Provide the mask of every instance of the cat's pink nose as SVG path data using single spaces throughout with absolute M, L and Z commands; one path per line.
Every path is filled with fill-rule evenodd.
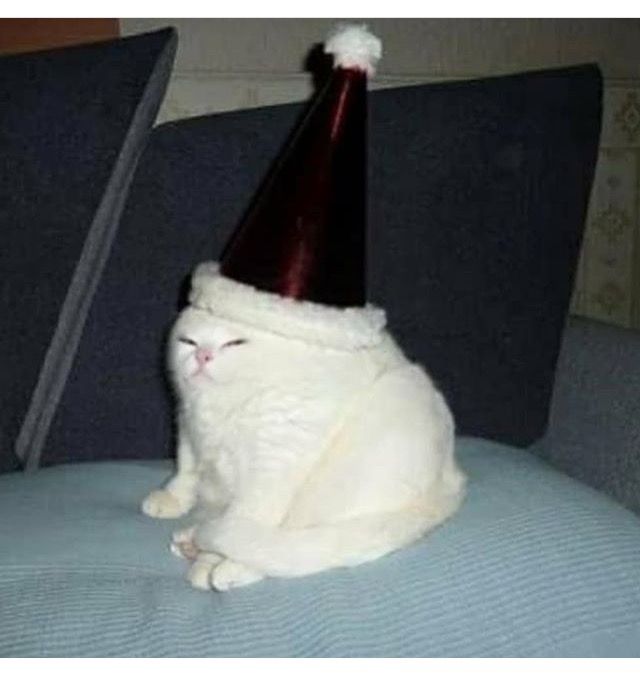
M 214 357 L 213 352 L 210 348 L 200 347 L 196 351 L 195 357 L 198 364 L 201 367 L 211 361 Z

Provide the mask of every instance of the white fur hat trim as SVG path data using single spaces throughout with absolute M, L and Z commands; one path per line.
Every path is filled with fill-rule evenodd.
M 192 306 L 205 310 L 226 319 L 242 323 L 286 337 L 341 350 L 354 350 L 376 346 L 381 342 L 386 322 L 385 311 L 374 306 L 338 308 L 306 301 L 302 301 L 259 290 L 253 287 L 221 276 L 218 263 L 206 262 L 197 267 L 192 276 L 192 284 L 189 300 Z

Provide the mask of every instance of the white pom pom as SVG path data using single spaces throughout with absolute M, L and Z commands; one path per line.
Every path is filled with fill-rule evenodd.
M 375 67 L 382 54 L 382 43 L 377 37 L 370 33 L 365 25 L 341 24 L 327 38 L 324 48 L 325 53 L 334 54 L 334 67 L 353 68 L 364 70 L 370 76 L 375 73 Z

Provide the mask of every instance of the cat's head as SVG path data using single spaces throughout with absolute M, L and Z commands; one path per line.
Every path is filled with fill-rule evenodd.
M 235 325 L 219 319 L 206 311 L 188 308 L 181 313 L 170 334 L 169 351 L 169 367 L 179 384 L 190 386 L 204 385 L 208 382 L 223 379 L 228 379 L 231 372 L 238 369 L 247 356 L 246 351 L 254 347 L 248 334 Z
M 236 382 L 248 378 L 254 378 L 268 367 L 287 357 L 287 340 L 257 329 L 218 317 L 206 310 L 188 307 L 179 316 L 171 332 L 168 353 L 169 367 L 179 387 L 198 388 L 212 384 Z

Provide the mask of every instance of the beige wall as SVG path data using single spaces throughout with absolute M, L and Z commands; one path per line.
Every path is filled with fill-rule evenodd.
M 556 19 L 538 20 L 494 19 L 362 19 L 383 39 L 384 54 L 374 86 L 478 76 L 592 61 L 599 61 L 607 79 L 623 80 L 640 77 L 640 20 L 578 20 Z M 136 33 L 172 24 L 179 32 L 180 42 L 174 75 L 162 118 L 167 119 L 188 115 L 303 99 L 310 91 L 309 77 L 304 70 L 304 61 L 311 45 L 321 42 L 338 20 L 331 19 L 121 19 L 122 34 Z
M 573 312 L 640 329 L 640 20 L 592 19 L 363 19 L 383 40 L 384 54 L 374 86 L 393 86 L 444 79 L 466 78 L 594 61 L 599 62 L 605 77 L 605 113 L 599 165 L 589 213 L 587 232 L 574 297 Z M 122 34 L 137 33 L 173 24 L 181 36 L 175 71 L 161 115 L 162 120 L 304 99 L 311 93 L 310 78 L 304 70 L 304 59 L 311 45 L 321 42 L 329 29 L 337 22 L 333 19 L 121 19 Z
M 542 19 L 532 20 L 500 19 L 362 19 L 384 41 L 385 53 L 379 70 L 383 74 L 464 76 L 594 60 L 599 60 L 608 77 L 633 77 L 638 75 L 640 47 L 640 20 Z M 182 38 L 177 63 L 178 71 L 209 69 L 216 72 L 271 73 L 299 73 L 309 45 L 323 40 L 328 30 L 339 20 L 333 19 L 122 19 L 122 33 L 138 32 L 170 24 L 177 28 Z

